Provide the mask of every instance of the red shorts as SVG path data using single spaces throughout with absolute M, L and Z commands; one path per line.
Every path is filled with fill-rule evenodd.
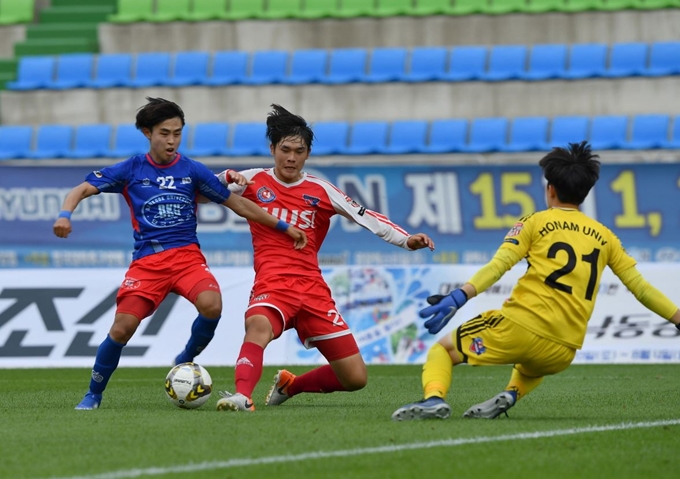
M 117 303 L 120 304 L 121 299 L 127 296 L 140 296 L 151 301 L 154 305 L 152 312 L 156 310 L 162 301 L 172 292 L 182 296 L 193 303 L 201 292 L 208 290 L 220 292 L 217 281 L 208 268 L 206 261 L 198 245 L 189 245 L 183 247 L 175 248 L 141 258 L 132 262 L 117 293 Z
M 251 292 L 249 304 L 246 313 L 246 318 L 250 309 L 257 306 L 268 307 L 279 312 L 283 326 L 283 330 L 292 329 L 296 330 L 301 341 L 307 349 L 314 347 L 314 342 L 351 335 L 349 328 L 338 311 L 328 286 L 321 277 L 291 277 L 279 276 L 274 279 L 256 280 Z

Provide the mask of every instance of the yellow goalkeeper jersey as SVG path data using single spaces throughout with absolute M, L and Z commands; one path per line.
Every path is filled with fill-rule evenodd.
M 506 236 L 499 252 L 504 249 L 511 250 L 521 258 L 526 257 L 528 264 L 527 270 L 514 287 L 511 296 L 503 305 L 501 311 L 507 318 L 540 336 L 577 349 L 582 346 L 588 322 L 594 308 L 602 272 L 605 266 L 609 266 L 617 276 L 637 263 L 627 254 L 617 236 L 606 227 L 575 209 L 550 208 L 546 210 L 521 218 Z

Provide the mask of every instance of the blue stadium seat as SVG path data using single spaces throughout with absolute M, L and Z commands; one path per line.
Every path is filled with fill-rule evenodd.
M 391 126 L 389 144 L 382 152 L 385 154 L 402 154 L 417 153 L 425 151 L 428 126 L 428 122 L 424 120 L 400 120 L 393 122 Z
M 363 81 L 373 83 L 377 83 L 395 81 L 401 80 L 405 74 L 407 52 L 405 48 L 376 48 L 372 50 L 368 73 L 363 77 Z
M 106 151 L 105 156 L 110 157 L 129 157 L 148 152 L 149 148 L 149 142 L 142 132 L 136 129 L 135 124 L 119 124 L 116 129 L 113 148 Z
M 664 142 L 662 148 L 667 149 L 680 149 L 680 115 L 678 115 L 673 117 L 673 124 L 671 128 L 671 133 L 670 140 Z M 1 146 L 0 149 L 1 152 Z
M 11 90 L 29 90 L 46 88 L 53 79 L 55 64 L 55 58 L 51 56 L 24 56 L 19 59 L 16 81 L 7 82 L 6 87 Z
M 501 81 L 521 78 L 526 72 L 527 47 L 523 45 L 503 45 L 492 47 L 489 58 L 489 66 L 487 71 L 482 77 L 483 80 L 492 81 Z
M 358 48 L 350 48 L 346 49 L 336 49 L 331 52 L 329 73 L 323 82 L 331 84 L 349 83 L 361 81 L 364 77 L 366 69 L 367 50 Z
M 350 133 L 349 145 L 340 152 L 343 154 L 351 155 L 374 154 L 382 152 L 386 148 L 388 129 L 388 123 L 385 121 L 358 121 L 353 124 Z
M 596 116 L 591 119 L 590 144 L 594 150 L 601 150 L 620 149 L 626 144 L 627 140 L 628 119 L 626 116 L 614 115 L 609 115 L 605 116 Z
M 269 143 L 266 137 L 266 124 L 261 122 L 245 122 L 243 123 L 237 123 L 234 128 L 231 148 L 228 149 L 227 154 L 231 156 L 265 156 L 270 154 Z
M 462 151 L 467 142 L 468 126 L 468 121 L 463 119 L 441 119 L 432 121 L 430 127 L 429 141 L 423 152 L 426 153 L 442 153 Z
M 149 52 L 151 53 L 141 53 L 137 54 L 133 78 L 128 85 L 134 88 L 144 88 L 154 86 L 164 85 L 168 83 L 171 57 L 169 53 Z
M 404 75 L 402 79 L 409 82 L 421 82 L 442 80 L 446 72 L 448 49 L 444 47 L 419 47 L 412 49 L 409 72 Z
M 605 73 L 605 77 L 611 77 L 615 78 L 635 76 L 644 74 L 647 64 L 647 59 L 649 47 L 646 43 L 615 43 L 610 50 L 610 57 L 609 66 Z
M 548 117 L 521 117 L 516 118 L 512 121 L 510 137 L 509 143 L 502 148 L 502 151 L 512 152 L 548 150 L 547 144 L 549 121 Z
M 595 77 L 600 77 L 605 75 L 608 49 L 607 45 L 601 44 L 576 44 L 571 47 L 570 52 L 569 67 L 563 77 L 567 79 L 577 79 Z
M 108 88 L 126 86 L 130 85 L 131 77 L 132 56 L 129 54 L 102 54 L 98 56 L 95 68 L 95 78 L 86 86 L 94 88 Z
M 209 53 L 205 52 L 180 52 L 175 55 L 174 63 L 171 76 L 167 79 L 165 84 L 169 86 L 176 87 L 195 85 L 203 85 L 207 82 L 208 68 L 210 57 Z
M 556 44 L 549 44 L 545 45 L 534 45 L 531 49 L 531 53 L 528 71 L 523 74 L 521 78 L 525 80 L 543 80 L 563 77 L 566 71 L 568 49 L 566 45 Z
M 284 51 L 268 50 L 270 51 L 257 51 L 253 54 L 251 74 L 246 79 L 246 83 L 256 85 L 279 83 L 284 82 L 287 74 L 288 52 Z
M 51 89 L 62 89 L 81 88 L 85 87 L 91 82 L 92 78 L 94 59 L 94 54 L 65 54 L 58 57 L 56 79 L 50 82 L 47 87 Z
M 73 127 L 65 125 L 42 125 L 37 128 L 36 148 L 29 154 L 30 158 L 38 159 L 51 158 L 60 158 L 67 157 L 72 144 L 73 134 Z
M 111 125 L 107 124 L 92 124 L 88 125 L 80 125 L 75 128 L 74 148 L 67 153 L 67 157 L 74 158 L 91 158 L 104 157 L 109 150 L 112 131 Z
M 191 148 L 183 148 L 182 152 L 189 157 L 212 156 L 220 156 L 228 154 L 228 146 L 229 124 L 224 122 L 214 122 L 212 123 L 199 123 L 195 125 L 193 135 L 193 140 Z
M 490 152 L 503 150 L 507 144 L 508 118 L 478 118 L 471 121 L 470 129 L 470 138 L 468 144 L 464 147 L 464 151 L 469 152 Z
M 644 73 L 648 76 L 658 76 L 675 75 L 680 74 L 680 42 L 674 41 L 672 42 L 661 42 L 653 43 L 651 47 L 649 67 Z
M 213 86 L 218 86 L 244 83 L 247 77 L 247 73 L 249 56 L 247 52 L 233 51 L 219 51 L 214 54 L 213 61 L 212 73 L 208 78 L 206 84 Z
M 449 67 L 444 79 L 448 81 L 461 81 L 478 80 L 485 74 L 488 50 L 486 47 L 472 46 L 463 46 L 459 47 L 455 47 L 450 51 Z
M 668 140 L 668 133 L 670 122 L 670 116 L 663 114 L 641 114 L 633 117 L 632 120 L 630 141 L 626 142 L 623 147 L 625 149 L 646 149 L 661 148 Z
M 285 83 L 294 84 L 317 83 L 322 81 L 326 75 L 328 62 L 328 51 L 321 49 L 311 49 L 307 50 L 297 50 L 293 52 L 291 62 L 291 72 L 285 79 Z
M 328 155 L 332 155 L 340 153 L 347 145 L 349 130 L 349 123 L 342 121 L 331 121 L 327 122 L 318 122 L 313 125 L 314 141 L 312 148 L 312 154 L 319 156 Z
M 588 134 L 589 118 L 585 116 L 559 116 L 552 119 L 549 146 L 550 148 L 557 147 L 567 147 L 568 143 L 577 143 L 588 139 Z
M 25 158 L 29 157 L 31 150 L 31 143 L 33 131 L 33 127 L 29 126 L 0 126 L 0 160 L 5 159 L 10 159 Z

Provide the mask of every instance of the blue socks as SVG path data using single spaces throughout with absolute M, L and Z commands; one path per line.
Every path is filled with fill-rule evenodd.
M 209 319 L 199 314 L 192 324 L 191 332 L 191 336 L 186 345 L 184 350 L 175 359 L 175 364 L 187 362 L 192 362 L 197 355 L 205 349 L 212 339 L 221 316 L 216 319 Z
M 118 365 L 124 344 L 118 343 L 113 340 L 108 334 L 106 338 L 99 346 L 92 372 L 89 390 L 92 393 L 100 396 L 106 387 L 109 380 Z

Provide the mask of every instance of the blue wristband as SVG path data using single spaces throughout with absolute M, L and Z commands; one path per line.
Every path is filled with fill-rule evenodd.
M 275 227 L 277 230 L 286 232 L 289 227 L 289 224 L 282 220 L 279 220 Z
M 70 220 L 71 218 L 72 212 L 65 210 L 63 210 L 59 213 L 58 218 L 66 218 Z

